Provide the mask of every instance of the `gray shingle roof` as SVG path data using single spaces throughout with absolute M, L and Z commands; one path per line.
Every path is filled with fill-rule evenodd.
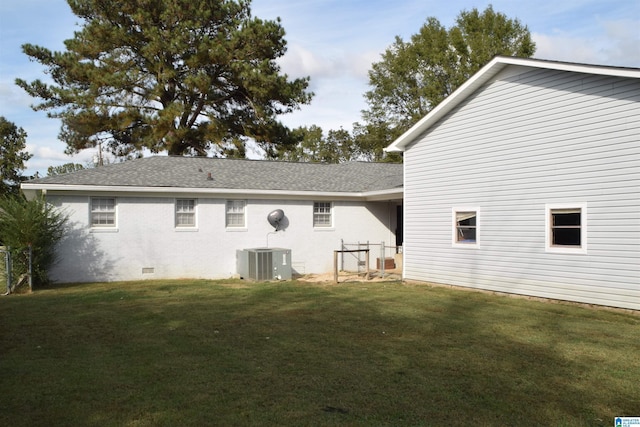
M 318 192 L 364 192 L 401 189 L 403 184 L 403 168 L 402 164 L 355 162 L 336 164 L 307 163 L 191 157 L 154 156 L 66 174 L 32 180 L 27 183 L 42 185 L 52 184 L 61 185 L 158 187 L 212 189 L 265 190 L 303 191 Z M 212 179 L 208 179 L 209 172 Z

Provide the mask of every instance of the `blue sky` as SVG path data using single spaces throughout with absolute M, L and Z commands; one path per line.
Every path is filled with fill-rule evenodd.
M 325 130 L 343 128 L 350 130 L 353 122 L 360 121 L 362 109 L 366 108 L 363 95 L 368 89 L 367 72 L 397 35 L 406 40 L 420 29 L 428 17 L 436 17 L 445 27 L 450 27 L 460 11 L 475 8 L 483 10 L 490 4 L 498 11 L 527 25 L 537 45 L 535 58 L 617 66 L 640 67 L 640 0 L 495 0 L 491 1 L 451 0 L 445 2 L 436 0 L 253 0 L 252 6 L 253 15 L 263 19 L 281 18 L 288 44 L 288 53 L 280 60 L 283 71 L 293 77 L 311 76 L 311 90 L 316 94 L 311 104 L 292 114 L 282 117 L 283 122 L 292 127 L 316 124 Z M 58 140 L 59 121 L 47 118 L 45 112 L 34 112 L 29 106 L 35 101 L 13 83 L 17 77 L 29 80 L 46 78 L 40 65 L 30 61 L 21 51 L 21 44 L 30 43 L 56 50 L 64 49 L 63 40 L 72 38 L 81 20 L 72 14 L 65 0 L 5 0 L 0 3 L 0 114 L 28 132 L 27 150 L 35 156 L 28 162 L 25 174 L 45 173 L 48 166 L 73 162 L 87 164 L 95 154 L 89 150 L 72 157 L 64 154 L 65 144 Z

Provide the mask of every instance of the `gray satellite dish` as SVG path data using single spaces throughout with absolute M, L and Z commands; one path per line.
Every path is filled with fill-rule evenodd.
M 284 214 L 283 210 L 279 209 L 277 209 L 269 213 L 267 218 L 269 222 L 275 229 L 277 232 L 279 229 L 280 223 L 284 218 Z

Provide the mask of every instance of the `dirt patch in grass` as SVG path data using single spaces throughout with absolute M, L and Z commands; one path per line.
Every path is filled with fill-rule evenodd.
M 364 273 L 341 271 L 338 275 L 338 283 L 367 282 L 390 282 L 402 280 L 402 275 L 400 270 L 387 270 L 382 274 L 376 270 L 369 271 L 369 277 Z M 295 280 L 303 282 L 312 282 L 316 283 L 321 282 L 326 282 L 335 283 L 334 281 L 335 277 L 333 271 L 328 273 L 314 274 L 309 274 L 301 276 L 295 278 Z

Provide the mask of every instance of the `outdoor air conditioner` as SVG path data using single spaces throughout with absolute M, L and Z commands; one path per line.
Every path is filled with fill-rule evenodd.
M 272 280 L 290 280 L 292 276 L 291 261 L 291 250 L 279 248 L 252 248 L 252 249 L 237 250 L 237 271 L 241 278 L 259 281 Z

